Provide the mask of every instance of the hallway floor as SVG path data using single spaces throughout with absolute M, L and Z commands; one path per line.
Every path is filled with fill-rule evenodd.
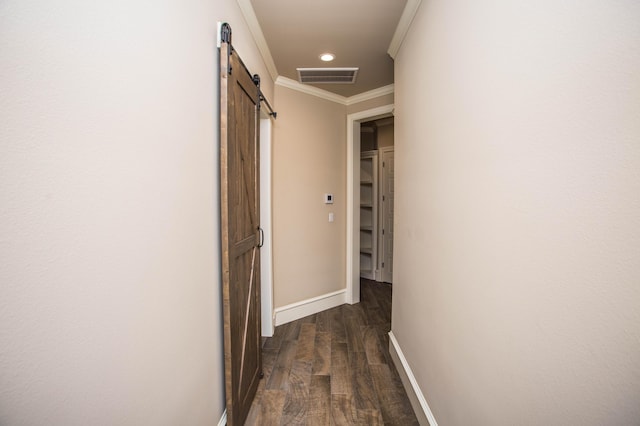
M 361 302 L 354 305 L 347 304 L 277 327 L 273 337 L 266 339 L 263 346 L 263 366 L 265 376 L 261 381 L 247 420 L 246 425 L 401 425 L 406 426 L 419 424 L 388 352 L 388 333 L 390 329 L 391 307 L 391 285 L 362 279 L 361 284 Z

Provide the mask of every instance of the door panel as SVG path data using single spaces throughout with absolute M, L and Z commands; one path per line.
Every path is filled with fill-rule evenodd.
M 240 59 L 229 43 L 222 42 L 220 52 L 220 86 L 221 106 L 220 128 L 221 210 L 222 271 L 225 358 L 225 380 L 227 404 L 227 421 L 229 425 L 240 425 L 244 423 L 254 397 L 262 372 L 261 360 L 260 289 L 260 256 L 258 244 L 259 222 L 259 90 Z

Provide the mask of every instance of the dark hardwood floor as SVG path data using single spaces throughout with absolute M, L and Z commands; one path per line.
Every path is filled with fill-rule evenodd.
M 261 381 L 247 420 L 246 425 L 414 425 L 418 423 L 394 365 L 388 352 L 388 335 L 391 319 L 391 285 L 362 279 L 361 284 L 361 302 L 354 305 L 344 305 L 277 327 L 274 336 L 265 340 L 263 346 L 263 361 L 264 377 Z

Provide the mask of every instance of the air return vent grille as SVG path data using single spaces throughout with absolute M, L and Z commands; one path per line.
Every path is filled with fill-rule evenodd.
M 318 84 L 353 84 L 355 82 L 359 68 L 297 68 L 299 78 L 299 82 L 303 83 Z

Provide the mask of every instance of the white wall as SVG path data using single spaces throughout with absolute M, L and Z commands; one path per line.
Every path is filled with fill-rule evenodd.
M 427 0 L 422 4 L 397 57 L 395 89 L 396 203 L 393 318 L 392 329 L 439 424 L 446 425 L 638 424 L 640 414 L 640 106 L 640 4 L 636 1 L 493 1 Z
M 0 7 L 0 247 L 0 425 L 106 425 L 217 424 L 224 409 L 224 389 L 220 297 L 218 181 L 216 20 L 229 21 L 234 31 L 234 44 L 251 70 L 261 74 L 265 92 L 272 93 L 272 84 L 234 0 L 153 2 L 136 0 L 102 2 L 3 0 Z

